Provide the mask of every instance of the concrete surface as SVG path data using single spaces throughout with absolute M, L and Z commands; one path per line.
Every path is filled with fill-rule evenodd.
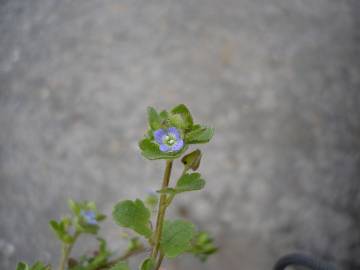
M 2 0 L 0 6 L 0 269 L 14 269 L 18 260 L 32 261 L 39 259 L 56 263 L 59 255 L 59 247 L 47 225 L 48 220 L 67 213 L 66 198 L 95 200 L 108 215 L 113 204 L 122 199 L 144 197 L 148 187 L 156 189 L 162 174 L 163 163 L 143 160 L 137 148 L 137 141 L 144 133 L 146 105 L 167 108 L 179 103 L 187 103 L 197 120 L 215 126 L 216 134 L 212 143 L 202 148 L 205 153 L 201 170 L 208 182 L 205 192 L 185 195 L 177 201 L 171 214 L 181 213 L 194 220 L 200 228 L 213 232 L 222 251 L 203 265 L 188 256 L 167 263 L 167 269 L 228 269 L 267 270 L 279 256 L 291 251 L 302 251 L 337 262 L 344 269 L 360 268 L 360 186 L 359 182 L 360 118 L 360 5 L 358 0 L 198 0 L 194 1 L 38 0 Z M 118 228 L 109 220 L 103 232 L 113 248 L 122 246 Z M 78 246 L 78 252 L 91 249 L 94 243 L 84 239 Z

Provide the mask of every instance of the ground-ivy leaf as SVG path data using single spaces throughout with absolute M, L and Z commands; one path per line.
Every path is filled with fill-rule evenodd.
M 119 262 L 115 265 L 110 268 L 109 270 L 130 270 L 130 269 L 127 263 L 123 261 L 121 261 Z
M 194 231 L 194 225 L 188 221 L 178 220 L 173 221 L 165 221 L 164 225 L 161 239 L 160 243 L 160 247 L 165 256 L 169 258 L 173 258 L 183 253 L 191 248 L 190 241 L 192 239 Z
M 159 145 L 148 138 L 145 138 L 139 142 L 139 146 L 142 152 L 142 155 L 146 158 L 151 160 L 160 159 L 174 159 L 179 157 L 185 152 L 187 148 L 186 144 L 180 151 L 174 152 L 164 152 L 160 151 L 159 146 Z
M 127 200 L 120 202 L 116 205 L 113 210 L 113 218 L 117 224 L 121 226 L 130 228 L 142 235 L 148 238 L 151 234 L 151 230 L 149 226 L 149 222 L 151 213 L 150 213 L 149 209 L 147 209 L 142 201 L 138 199 L 134 200 L 136 201 Z
M 189 144 L 195 144 L 206 143 L 210 141 L 213 136 L 214 132 L 214 129 L 212 128 L 201 126 L 199 126 L 199 127 L 189 132 L 185 135 L 185 142 Z
M 178 181 L 175 188 L 176 193 L 198 190 L 202 189 L 205 185 L 205 180 L 200 177 L 202 176 L 198 173 L 192 173 L 190 174 L 186 174 L 181 177 Z
M 150 258 L 146 258 L 141 264 L 139 270 L 152 270 L 156 267 L 155 266 L 156 263 L 154 259 L 149 257 Z

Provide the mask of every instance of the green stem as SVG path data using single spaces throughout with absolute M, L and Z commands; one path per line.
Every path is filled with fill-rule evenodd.
M 119 262 L 122 261 L 126 260 L 131 257 L 141 253 L 144 252 L 148 251 L 147 249 L 141 246 L 141 247 L 138 248 L 134 250 L 130 251 L 128 251 L 116 259 L 113 260 L 98 268 L 98 270 L 102 269 L 106 269 L 109 268 Z
M 156 223 L 155 233 L 154 238 L 154 244 L 151 257 L 155 260 L 159 252 L 160 242 L 165 214 L 167 206 L 167 198 L 166 194 L 161 194 L 160 198 L 159 207 Z M 163 179 L 162 188 L 163 189 L 167 188 L 169 184 L 171 172 L 173 161 L 171 160 L 167 160 L 166 162 L 166 166 Z
M 170 205 L 174 198 L 176 194 L 174 193 L 175 194 L 171 194 L 167 197 L 169 198 L 166 198 L 166 207 Z M 180 175 L 179 179 L 186 174 L 186 173 L 189 169 L 188 167 L 184 167 L 184 168 L 181 175 Z
M 77 239 L 80 234 L 79 232 L 75 232 L 75 233 L 73 237 L 73 242 L 69 244 L 62 243 L 62 254 L 59 267 L 58 269 L 60 270 L 64 270 L 67 268 L 65 268 L 68 261 L 69 256 L 73 247 L 73 246 Z
M 160 255 L 158 259 L 157 263 L 154 270 L 158 270 L 160 267 L 164 257 L 164 254 L 162 253 L 160 253 Z

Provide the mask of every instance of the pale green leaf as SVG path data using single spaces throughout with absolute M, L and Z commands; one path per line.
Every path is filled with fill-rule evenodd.
M 213 240 L 207 232 L 198 232 L 194 237 L 192 241 L 192 248 L 188 252 L 192 253 L 202 261 L 206 261 L 209 256 L 215 253 L 218 249 L 215 245 Z
M 186 174 L 181 177 L 178 181 L 175 188 L 176 193 L 198 190 L 202 189 L 205 185 L 205 180 L 202 179 L 200 174 L 198 173 L 192 173 L 190 174 Z
M 181 129 L 189 129 L 191 128 L 193 124 L 193 120 L 190 112 L 188 109 L 184 104 L 180 104 L 173 108 L 170 112 L 169 120 L 171 124 Z
M 114 207 L 113 212 L 113 218 L 117 224 L 121 226 L 130 228 L 142 235 L 148 238 L 152 234 L 151 230 L 149 226 L 151 212 L 147 209 L 142 201 L 138 199 L 134 201 L 128 200 L 120 202 Z
M 161 126 L 161 119 L 159 115 L 156 110 L 152 107 L 148 107 L 147 111 L 148 117 L 148 121 L 149 125 L 152 130 L 156 130 L 160 128 Z
M 210 141 L 213 136 L 214 132 L 214 129 L 212 128 L 200 126 L 199 127 L 187 133 L 184 140 L 187 144 L 195 144 L 206 143 Z
M 160 243 L 160 247 L 165 256 L 169 258 L 173 258 L 183 253 L 191 248 L 190 241 L 192 239 L 194 231 L 194 225 L 188 221 L 177 220 L 173 221 L 165 221 L 164 225 L 161 239 Z
M 68 205 L 71 211 L 76 215 L 80 215 L 81 209 L 81 208 L 80 204 L 79 204 L 71 199 L 68 200 Z

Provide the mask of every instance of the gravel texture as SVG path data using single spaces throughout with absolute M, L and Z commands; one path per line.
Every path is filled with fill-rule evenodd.
M 95 200 L 103 211 L 110 215 L 113 203 L 122 199 L 144 197 L 149 187 L 155 189 L 159 186 L 164 164 L 158 161 L 150 162 L 141 157 L 136 144 L 146 128 L 146 106 L 169 108 L 179 103 L 187 103 L 197 120 L 215 127 L 216 135 L 211 143 L 203 147 L 204 155 L 201 171 L 208 182 L 205 191 L 185 195 L 176 200 L 171 215 L 180 214 L 194 220 L 199 228 L 213 232 L 222 250 L 204 265 L 189 256 L 167 262 L 167 269 L 227 269 L 268 270 L 279 256 L 292 251 L 303 251 L 335 262 L 344 269 L 360 268 L 360 3 L 356 0 L 198 0 L 194 1 L 36 0 L 1 0 L 0 6 L 0 269 L 14 269 L 18 259 L 32 262 L 38 259 L 57 264 L 60 249 L 46 222 L 67 213 L 66 198 Z M 121 230 L 109 220 L 102 231 L 112 248 L 122 247 Z M 77 247 L 79 252 L 92 249 L 94 242 L 85 238 Z

